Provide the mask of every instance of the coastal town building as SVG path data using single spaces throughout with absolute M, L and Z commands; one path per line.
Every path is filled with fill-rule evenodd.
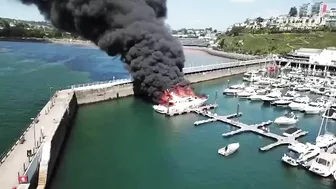
M 335 4 L 329 3 L 325 3 L 321 1 L 320 2 L 310 3 L 306 3 L 296 8 L 298 12 L 297 16 L 290 16 L 289 14 L 285 14 L 268 18 L 258 19 L 257 18 L 253 19 L 246 19 L 244 22 L 236 23 L 226 29 L 229 31 L 234 27 L 242 27 L 256 30 L 264 28 L 276 28 L 282 31 L 289 31 L 295 29 L 314 29 L 326 26 L 329 27 L 336 27 L 336 8 L 331 8 L 336 6 Z
M 298 49 L 291 53 L 288 53 L 285 57 L 285 58 L 290 59 L 304 61 L 312 64 L 327 65 L 331 66 L 332 65 L 336 65 L 336 48 L 334 47 L 328 47 L 330 48 L 322 49 L 306 48 L 302 48 Z

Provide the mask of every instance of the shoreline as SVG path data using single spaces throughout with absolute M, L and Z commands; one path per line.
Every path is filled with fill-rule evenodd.
M 76 45 L 90 47 L 94 47 L 98 48 L 95 44 L 89 41 L 70 39 L 53 39 L 33 38 L 0 38 L 0 41 L 19 42 L 29 42 L 44 43 L 48 43 L 66 45 Z M 257 58 L 257 56 L 241 54 L 229 52 L 219 51 L 203 47 L 191 46 L 183 46 L 184 49 L 195 50 L 204 52 L 210 55 L 220 57 L 239 60 L 249 60 Z

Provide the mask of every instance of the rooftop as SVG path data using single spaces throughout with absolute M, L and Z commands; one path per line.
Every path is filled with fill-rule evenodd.
M 308 48 L 302 48 L 298 49 L 294 52 L 299 53 L 316 53 L 317 54 L 322 52 L 324 50 L 322 49 Z

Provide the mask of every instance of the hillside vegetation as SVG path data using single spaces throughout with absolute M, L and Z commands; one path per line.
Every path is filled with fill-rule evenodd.
M 244 53 L 245 54 L 260 55 L 272 53 L 275 54 L 284 54 L 296 49 L 305 47 L 308 48 L 321 48 L 332 47 L 336 46 L 336 32 L 330 32 L 318 31 L 320 32 L 302 33 L 287 33 L 265 34 L 258 34 L 244 33 L 237 36 L 222 36 L 218 41 L 219 45 L 223 51 L 232 52 Z

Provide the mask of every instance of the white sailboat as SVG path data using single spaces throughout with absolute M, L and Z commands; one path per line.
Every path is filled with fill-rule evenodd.
M 326 148 L 334 144 L 336 144 L 336 136 L 333 134 L 327 131 L 327 127 L 328 119 L 329 119 L 328 117 L 326 118 L 322 117 L 324 118 L 322 119 L 318 134 L 315 141 L 316 141 L 316 145 L 320 147 L 321 148 Z M 322 128 L 324 128 L 324 134 L 320 134 L 322 133 Z

